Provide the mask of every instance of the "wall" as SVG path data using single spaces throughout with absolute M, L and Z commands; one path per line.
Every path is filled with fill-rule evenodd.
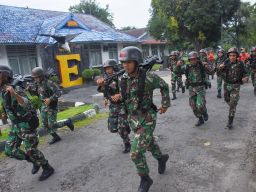
M 8 62 L 8 60 L 5 46 L 4 45 L 0 45 L 0 64 L 5 65 L 9 65 Z

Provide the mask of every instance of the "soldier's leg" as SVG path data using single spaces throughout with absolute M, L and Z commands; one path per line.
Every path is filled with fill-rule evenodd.
M 180 87 L 182 89 L 182 93 L 186 92 L 185 91 L 185 86 L 183 85 L 182 76 L 178 76 L 178 81 L 177 79 L 178 87 Z
M 227 84 L 224 83 L 224 99 L 229 106 L 230 104 L 230 91 L 228 89 Z
M 252 82 L 254 89 L 254 93 L 256 97 L 256 76 L 255 72 L 252 71 L 251 76 Z
M 131 147 L 129 135 L 131 130 L 130 129 L 127 119 L 127 115 L 125 114 L 123 114 L 118 116 L 118 130 L 119 134 L 123 141 L 125 148 L 123 152 L 123 153 L 127 153 L 131 151 L 130 150 Z
M 49 143 L 50 145 L 60 141 L 61 139 L 59 135 L 57 133 L 57 128 L 63 127 L 64 125 L 64 123 L 62 122 L 58 123 L 56 122 L 57 120 L 57 110 L 48 109 L 47 113 L 48 119 L 48 133 L 50 133 L 51 134 L 53 138 L 52 139 Z
M 221 76 L 217 76 L 217 89 L 218 93 L 217 97 L 220 98 L 221 98 L 222 82 L 222 77 Z
M 118 111 L 116 107 L 117 106 L 115 106 L 111 104 L 110 103 L 109 110 L 108 126 L 108 130 L 112 133 L 117 133 L 118 131 Z
M 190 106 L 195 116 L 199 118 L 200 115 L 198 110 L 197 107 L 196 103 L 197 101 L 197 95 L 192 95 L 194 96 L 190 96 L 189 101 Z
M 48 122 L 48 114 L 47 107 L 42 106 L 41 111 L 40 112 L 42 125 L 46 132 L 50 134 L 50 132 Z
M 27 160 L 25 152 L 20 149 L 20 146 L 22 141 L 18 136 L 17 132 L 12 128 L 12 129 L 9 133 L 8 137 L 5 144 L 5 154 L 10 157 L 19 160 Z
M 172 92 L 173 96 L 172 100 L 175 100 L 177 98 L 176 95 L 176 78 L 175 80 L 173 76 L 172 78 L 171 84 L 172 86 Z
M 240 90 L 239 89 L 235 89 L 231 91 L 230 96 L 230 106 L 229 115 L 230 117 L 234 117 L 236 112 L 236 107 L 240 98 L 240 93 L 239 95 Z
M 204 121 L 208 121 L 208 116 L 206 104 L 206 96 L 205 96 L 206 94 L 204 89 L 203 89 L 199 91 L 197 97 L 197 108 L 199 112 L 203 118 Z M 202 122 L 201 118 L 200 121 L 201 122 Z

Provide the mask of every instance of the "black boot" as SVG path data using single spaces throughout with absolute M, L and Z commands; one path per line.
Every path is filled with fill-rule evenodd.
M 53 138 L 49 143 L 51 145 L 55 143 L 60 141 L 61 139 L 57 133 L 53 133 L 51 134 Z
M 204 121 L 208 121 L 208 117 L 209 119 L 208 114 L 207 112 L 205 113 L 203 113 L 203 119 Z
M 66 126 L 69 127 L 70 130 L 73 131 L 74 131 L 74 125 L 72 121 L 70 120 L 72 119 L 68 119 L 66 123 Z
M 40 167 L 39 165 L 35 164 L 33 164 L 33 167 L 31 173 L 34 174 L 35 174 L 39 171 Z
M 43 170 L 42 174 L 39 178 L 39 181 L 41 181 L 45 180 L 49 177 L 54 173 L 54 169 L 51 167 L 49 163 L 47 163 L 47 164 L 42 166 Z
M 185 93 L 185 86 L 182 86 L 182 93 Z
M 230 116 L 229 115 L 229 120 L 227 126 L 228 129 L 233 129 L 233 121 L 234 117 Z
M 209 82 L 209 85 L 208 85 L 211 90 L 211 82 Z
M 147 175 L 145 176 L 141 176 L 141 180 L 140 185 L 138 189 L 138 192 L 148 192 L 151 185 L 153 184 L 153 180 Z
M 217 98 L 222 98 L 221 94 L 221 90 L 218 90 Z
M 198 121 L 195 126 L 198 126 L 196 127 L 203 125 L 204 123 L 203 117 L 200 117 Z
M 173 93 L 173 97 L 172 100 L 176 100 L 177 99 L 176 94 L 177 93 Z
M 131 148 L 131 144 L 129 143 L 125 143 L 125 145 L 124 143 L 125 147 L 123 151 L 123 153 L 129 153 Z
M 158 172 L 159 174 L 163 174 L 164 173 L 166 168 L 166 164 L 169 158 L 169 155 L 167 154 L 163 155 L 162 155 L 160 159 L 158 159 Z

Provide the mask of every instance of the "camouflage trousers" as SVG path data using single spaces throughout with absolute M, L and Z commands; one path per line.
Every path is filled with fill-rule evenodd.
M 205 93 L 206 95 L 204 86 L 191 87 L 190 85 L 189 90 L 189 103 L 192 110 L 195 116 L 199 118 L 200 117 L 204 114 L 207 113 L 206 102 Z
M 41 109 L 41 118 L 42 124 L 45 129 L 50 134 L 52 134 L 56 132 L 58 128 L 64 127 L 65 126 L 67 122 L 65 121 L 63 121 L 57 122 L 57 109 L 51 109 L 46 106 L 42 106 Z
M 36 130 L 32 131 L 31 131 L 27 122 L 22 122 L 17 125 L 13 125 L 10 132 L 5 145 L 5 154 L 10 157 L 12 158 L 16 158 L 18 160 L 27 160 L 33 163 L 34 164 L 41 166 L 42 165 L 46 165 L 48 161 L 45 158 L 43 154 L 40 150 L 37 149 L 39 143 L 38 136 Z M 23 142 L 25 147 L 25 151 L 21 150 L 20 147 L 22 142 Z
M 139 123 L 141 124 L 140 129 L 140 130 L 135 131 L 135 135 L 133 141 L 131 145 L 131 150 L 130 154 L 131 158 L 135 165 L 137 170 L 138 175 L 145 175 L 149 174 L 149 169 L 147 164 L 146 157 L 145 155 L 146 151 L 150 151 L 154 158 L 158 160 L 161 156 L 162 154 L 160 149 L 154 138 L 153 134 L 156 124 L 156 114 L 157 113 L 153 112 L 151 113 L 147 113 L 145 118 L 140 118 L 145 120 Z M 134 124 L 134 120 L 131 120 L 132 124 Z
M 124 144 L 129 143 L 130 143 L 130 140 L 129 135 L 131 130 L 130 129 L 127 119 L 127 115 L 124 110 L 123 106 L 120 104 L 110 104 L 109 111 L 108 126 L 108 130 L 113 133 L 118 132 L 123 141 Z
M 256 86 L 256 72 L 253 72 L 252 70 L 251 77 L 252 83 L 255 88 Z
M 234 117 L 236 112 L 236 107 L 240 98 L 240 84 L 232 84 L 224 83 L 224 98 L 227 103 L 229 106 L 229 115 L 230 117 Z
M 217 76 L 217 90 L 220 91 L 222 90 L 223 79 L 222 76 Z
M 183 86 L 182 76 L 180 75 L 178 75 L 174 73 L 172 73 L 171 83 L 172 87 L 172 93 L 176 93 L 177 88 L 176 87 L 176 82 L 178 87 L 178 88 L 182 88 Z

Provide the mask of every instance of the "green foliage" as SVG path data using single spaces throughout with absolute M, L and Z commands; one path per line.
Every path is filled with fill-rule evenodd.
M 73 116 L 81 113 L 87 110 L 92 109 L 93 109 L 93 106 L 91 105 L 85 105 L 77 107 L 72 107 L 66 110 L 59 112 L 57 118 L 59 120 L 61 120 L 69 118 Z
M 109 6 L 108 5 L 104 8 L 100 7 L 96 0 L 81 0 L 79 4 L 72 6 L 69 9 L 69 11 L 76 13 L 80 13 L 93 15 L 94 16 L 100 20 L 110 25 L 110 26 L 114 26 L 113 21 L 113 17 L 109 10 Z
M 199 0 L 188 1 L 184 0 L 152 0 L 152 16 L 148 24 L 148 28 L 151 35 L 158 39 L 165 39 L 169 40 L 172 44 L 174 49 L 183 48 L 187 48 L 186 45 L 194 44 L 194 48 L 199 49 L 203 47 L 215 46 L 221 38 L 221 21 L 228 24 L 238 8 L 241 0 L 224 0 L 220 1 L 216 0 L 211 1 Z
M 82 76 L 85 80 L 90 81 L 92 81 L 94 76 L 94 72 L 93 69 L 84 69 L 83 73 L 82 71 Z
M 93 69 L 94 77 L 101 75 L 101 73 L 102 73 L 100 69 Z
M 33 107 L 33 108 L 37 109 L 41 109 L 40 108 L 42 104 L 42 102 L 38 96 L 33 96 L 29 95 L 29 98 Z
M 121 31 L 125 31 L 137 29 L 136 28 L 135 26 L 125 26 L 127 27 L 123 27 L 119 30 Z

